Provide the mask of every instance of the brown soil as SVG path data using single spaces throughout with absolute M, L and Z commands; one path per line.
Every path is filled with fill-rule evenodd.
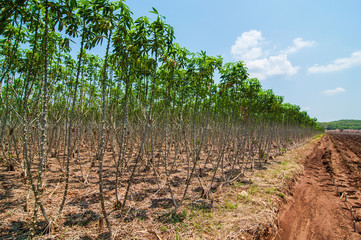
M 284 206 L 280 213 L 279 221 L 280 230 L 276 239 L 361 239 L 361 135 L 353 134 L 326 134 L 315 146 L 313 150 L 309 150 L 304 153 L 306 157 L 304 161 L 305 172 L 293 189 L 293 199 Z M 353 215 L 351 218 L 351 205 L 353 209 Z M 354 222 L 356 226 L 356 233 L 354 230 Z
M 277 215 L 277 207 L 273 205 L 273 199 L 281 201 L 284 196 L 281 191 L 285 184 L 285 179 L 296 173 L 301 166 L 295 161 L 281 161 L 279 155 L 286 151 L 279 151 L 279 146 L 275 145 L 271 156 L 267 163 L 248 152 L 243 152 L 234 167 L 232 160 L 236 152 L 230 144 L 225 151 L 224 158 L 219 158 L 222 148 L 208 147 L 202 152 L 182 206 L 174 213 L 174 200 L 179 201 L 185 192 L 187 176 L 192 168 L 189 146 L 181 145 L 176 157 L 174 144 L 170 144 L 168 171 L 164 166 L 164 152 L 160 145 L 153 156 L 147 147 L 134 177 L 129 195 L 124 218 L 120 221 L 121 209 L 116 204 L 115 170 L 114 163 L 118 158 L 116 144 L 108 143 L 104 159 L 103 175 L 105 206 L 114 236 L 118 239 L 223 239 L 227 238 L 238 239 L 244 236 L 248 239 L 254 239 L 269 228 L 276 229 Z M 35 227 L 36 239 L 103 239 L 108 238 L 105 222 L 102 217 L 100 206 L 98 181 L 98 157 L 91 142 L 79 140 L 78 148 L 74 150 L 70 165 L 69 191 L 63 212 L 53 225 L 50 234 L 46 234 L 46 222 L 38 210 L 37 224 Z M 33 220 L 34 196 L 22 176 L 20 166 L 10 168 L 0 163 L 0 239 L 28 239 Z M 56 216 L 63 194 L 65 184 L 64 163 L 66 155 L 60 146 L 61 151 L 49 151 L 48 162 L 43 177 L 41 200 L 47 214 L 52 219 Z M 129 179 L 137 154 L 137 147 L 135 139 L 126 150 L 124 155 L 127 160 L 122 167 L 122 172 L 118 189 L 119 200 L 123 200 Z M 36 183 L 37 159 L 33 159 L 32 171 Z M 208 199 L 203 198 L 204 189 L 210 189 Z M 251 168 L 251 162 L 247 157 L 255 158 L 253 172 Z M 215 171 L 219 159 L 223 159 L 220 165 L 219 170 Z M 8 152 L 4 149 L 6 155 L 16 156 L 15 152 Z M 228 178 L 229 182 L 224 181 Z
M 279 239 L 361 239 L 361 233 L 354 233 L 349 208 L 354 206 L 357 231 L 361 231 L 360 173 L 361 167 L 361 135 L 334 134 L 325 136 L 318 142 L 314 140 L 300 148 L 286 153 L 282 157 L 275 153 L 267 164 L 260 165 L 256 160 L 256 169 L 252 172 L 246 159 L 242 167 L 247 170 L 241 175 L 228 170 L 232 168 L 225 164 L 224 173 L 218 171 L 212 189 L 210 199 L 201 198 L 202 186 L 209 186 L 212 175 L 212 163 L 205 163 L 206 156 L 216 160 L 218 155 L 216 150 L 211 150 L 210 154 L 201 153 L 200 167 L 190 184 L 186 199 L 176 215 L 172 212 L 173 203 L 169 188 L 173 189 L 174 199 L 180 199 L 184 189 L 187 175 L 186 150 L 180 153 L 167 183 L 164 167 L 152 168 L 162 160 L 158 153 L 151 168 L 147 169 L 144 163 L 136 174 L 128 201 L 126 215 L 123 221 L 119 221 L 120 209 L 115 207 L 115 195 L 114 162 L 111 148 L 107 149 L 104 165 L 104 186 L 106 207 L 113 230 L 120 239 L 269 239 L 276 234 L 278 209 L 288 192 L 285 188 L 294 178 L 303 172 L 303 167 L 299 163 L 304 158 L 305 174 L 294 188 L 294 200 L 285 206 L 281 214 Z M 99 205 L 97 164 L 92 167 L 91 160 L 97 156 L 88 153 L 87 146 L 80 148 L 71 165 L 70 186 L 65 208 L 51 234 L 41 235 L 45 223 L 39 213 L 36 239 L 106 239 L 106 232 Z M 0 165 L 0 239 L 26 239 L 29 233 L 33 210 L 34 200 L 27 184 L 23 182 L 19 169 L 8 169 Z M 64 176 L 59 163 L 63 160 L 62 156 L 50 156 L 44 181 L 45 185 L 41 199 L 49 215 L 55 216 L 62 198 L 64 183 Z M 119 197 L 123 199 L 126 185 L 133 162 L 129 162 L 120 180 Z M 340 193 L 348 193 L 348 202 L 336 194 L 337 186 Z M 221 181 L 222 176 L 227 176 L 230 174 L 231 184 L 226 184 Z M 127 158 L 131 159 L 135 155 L 129 151 Z M 233 155 L 230 149 L 226 159 Z

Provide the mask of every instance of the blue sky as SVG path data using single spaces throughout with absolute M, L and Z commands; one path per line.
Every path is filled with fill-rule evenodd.
M 225 62 L 243 60 L 246 65 L 251 76 L 259 78 L 265 89 L 272 89 L 278 95 L 285 96 L 285 101 L 298 105 L 320 121 L 329 121 L 343 119 L 361 119 L 361 26 L 361 1 L 357 0 L 338 1 L 332 0 L 249 0 L 130 0 L 125 1 L 134 14 L 134 18 L 145 15 L 152 17 L 151 11 L 154 6 L 162 16 L 166 16 L 166 22 L 175 28 L 176 42 L 193 52 L 206 51 L 208 55 L 221 55 Z

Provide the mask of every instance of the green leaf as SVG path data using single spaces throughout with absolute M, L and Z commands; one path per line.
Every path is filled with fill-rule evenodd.
M 152 13 L 159 15 L 158 11 L 153 7 L 151 8 L 154 10 L 149 12 Z

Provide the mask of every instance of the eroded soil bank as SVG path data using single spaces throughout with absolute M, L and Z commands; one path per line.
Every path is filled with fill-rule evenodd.
M 351 134 L 325 134 L 313 148 L 304 153 L 306 157 L 304 161 L 304 174 L 293 188 L 293 196 L 283 208 L 280 213 L 279 218 L 280 229 L 276 239 L 361 239 L 361 135 Z M 351 217 L 351 208 L 352 206 L 353 212 Z

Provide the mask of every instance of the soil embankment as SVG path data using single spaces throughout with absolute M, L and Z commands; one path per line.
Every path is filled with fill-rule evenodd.
M 304 175 L 300 178 L 298 183 L 294 187 L 292 200 L 287 203 L 281 211 L 279 219 L 280 228 L 277 239 L 361 239 L 361 224 L 360 220 L 361 216 L 361 181 L 360 177 L 361 173 L 361 135 L 327 134 L 316 144 L 313 150 L 305 153 L 306 157 L 304 161 Z M 351 206 L 353 209 L 353 213 L 351 217 Z M 356 224 L 356 233 L 354 228 Z

